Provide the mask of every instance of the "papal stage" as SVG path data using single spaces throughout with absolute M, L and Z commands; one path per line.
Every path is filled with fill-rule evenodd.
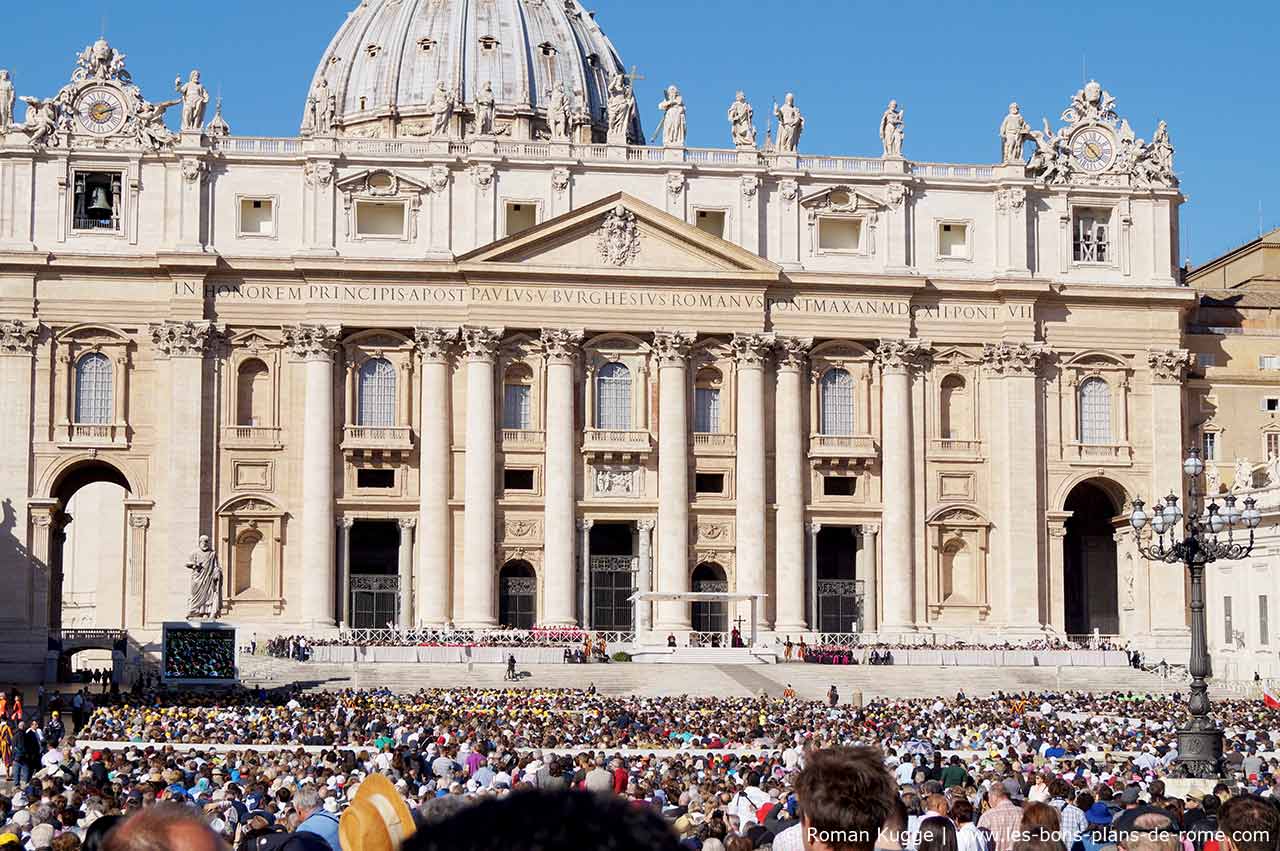
M 1119 520 L 1130 499 L 1180 489 L 1187 318 L 1196 302 L 1177 269 L 1179 191 L 1164 123 L 1145 142 L 1096 82 L 1059 102 L 991 114 L 991 165 L 912 162 L 908 110 L 868 116 L 866 140 L 882 157 L 806 156 L 803 130 L 823 112 L 802 95 L 753 112 L 749 97 L 724 96 L 729 115 L 688 112 L 674 86 L 659 105 L 637 102 L 620 56 L 578 0 L 364 0 L 320 57 L 297 138 L 237 137 L 200 77 L 183 68 L 172 90 L 152 92 L 133 83 L 122 53 L 102 41 L 69 58 L 65 89 L 25 97 L 21 69 L 2 76 L 0 116 L 0 498 L 0 631 L 11 677 L 44 659 L 46 629 L 121 626 L 143 645 L 187 612 L 191 554 L 199 535 L 209 535 L 223 573 L 219 617 L 262 635 L 337 627 L 583 625 L 661 642 L 671 632 L 727 630 L 748 607 L 742 601 L 632 600 L 635 592 L 733 592 L 759 601 L 762 636 L 923 632 L 970 638 L 1098 633 L 1171 646 L 1187 640 L 1181 570 L 1143 561 Z M 725 149 L 685 147 L 685 121 L 724 124 Z M 663 118 L 656 145 L 646 145 L 639 115 Z

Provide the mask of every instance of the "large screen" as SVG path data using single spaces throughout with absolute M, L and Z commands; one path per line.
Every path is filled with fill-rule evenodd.
M 196 628 L 165 626 L 163 642 L 163 678 L 169 681 L 205 682 L 232 681 L 237 678 L 236 659 L 236 630 L 228 628 Z

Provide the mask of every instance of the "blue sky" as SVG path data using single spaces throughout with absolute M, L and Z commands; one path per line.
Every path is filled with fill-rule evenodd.
M 1185 195 L 1181 255 L 1199 263 L 1258 235 L 1260 201 L 1264 228 L 1280 226 L 1280 159 L 1274 151 L 1280 134 L 1280 100 L 1277 96 L 1280 8 L 1272 1 L 1105 3 L 994 2 L 974 3 L 841 2 L 813 0 L 587 0 L 628 65 L 636 64 L 645 78 L 637 87 L 646 133 L 656 127 L 662 86 L 679 84 L 688 103 L 690 145 L 728 146 L 725 110 L 737 88 L 745 89 L 762 124 L 772 99 L 793 90 L 807 119 L 802 152 L 878 156 L 877 120 L 891 96 L 906 109 L 905 155 L 921 161 L 992 162 L 999 150 L 995 131 L 1011 99 L 1018 101 L 1035 127 L 1043 114 L 1053 122 L 1082 82 L 1082 66 L 1117 98 L 1117 109 L 1146 140 L 1158 119 L 1168 120 Z M 133 0 L 118 4 L 64 0 L 37 3 L 10 1 L 0 19 L 0 67 L 12 69 L 19 94 L 49 96 L 67 80 L 79 50 L 98 36 L 105 13 L 107 38 L 128 56 L 128 66 L 148 98 L 168 97 L 175 75 L 199 66 L 210 89 L 223 91 L 226 116 L 238 135 L 296 134 L 307 84 L 328 41 L 358 0 L 219 0 L 215 3 Z

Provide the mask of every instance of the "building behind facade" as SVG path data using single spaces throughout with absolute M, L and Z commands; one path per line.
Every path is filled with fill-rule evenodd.
M 237 137 L 197 78 L 179 80 L 183 130 L 173 133 L 105 41 L 86 48 L 67 87 L 0 132 L 0 431 L 1 571 L 9 591 L 0 619 L 12 674 L 34 673 L 50 628 L 121 627 L 142 645 L 188 612 L 189 556 L 207 534 L 222 564 L 223 619 L 260 633 L 351 627 L 583 625 L 661 641 L 669 631 L 725 631 L 747 608 L 718 602 L 634 604 L 636 590 L 762 593 L 764 635 L 929 634 L 970 639 L 1101 633 L 1155 648 L 1186 647 L 1186 601 L 1181 570 L 1140 559 L 1123 519 L 1129 499 L 1178 488 L 1187 403 L 1188 323 L 1196 295 L 1178 281 L 1178 187 L 1164 124 L 1144 143 L 1096 82 L 1076 92 L 1054 129 L 1034 132 L 1017 111 L 992 117 L 995 164 L 918 163 L 902 156 L 889 109 L 881 157 L 811 156 L 790 148 L 798 113 L 785 113 L 777 144 L 737 110 L 732 147 L 684 146 L 682 109 L 668 92 L 662 146 L 647 146 L 623 61 L 578 1 L 500 0 L 454 15 L 447 4 L 369 0 L 358 6 L 319 61 L 298 138 Z

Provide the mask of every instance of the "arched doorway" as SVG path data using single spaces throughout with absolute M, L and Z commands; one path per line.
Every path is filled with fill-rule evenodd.
M 121 628 L 124 624 L 125 600 L 126 514 L 125 501 L 130 495 L 129 483 L 120 470 L 102 461 L 89 461 L 72 467 L 61 476 L 51 492 L 61 506 L 53 522 L 50 543 L 49 629 L 80 628 Z M 111 663 L 109 651 L 102 659 L 86 659 L 82 661 Z
M 696 632 L 728 632 L 728 608 L 726 602 L 695 601 L 692 605 L 692 627 Z M 691 590 L 695 592 L 728 592 L 727 578 L 724 568 L 716 562 L 704 562 L 696 565 L 691 578 Z
M 1117 577 L 1117 558 L 1113 519 L 1122 510 L 1110 493 L 1095 481 L 1085 481 L 1075 486 L 1067 497 L 1064 508 L 1072 513 L 1066 523 L 1063 588 L 1065 632 L 1075 635 L 1091 634 L 1095 630 L 1104 635 L 1119 634 L 1119 615 Z
M 531 629 L 536 623 L 536 575 L 533 568 L 527 561 L 513 560 L 504 564 L 499 573 L 499 623 L 503 628 L 514 629 Z

